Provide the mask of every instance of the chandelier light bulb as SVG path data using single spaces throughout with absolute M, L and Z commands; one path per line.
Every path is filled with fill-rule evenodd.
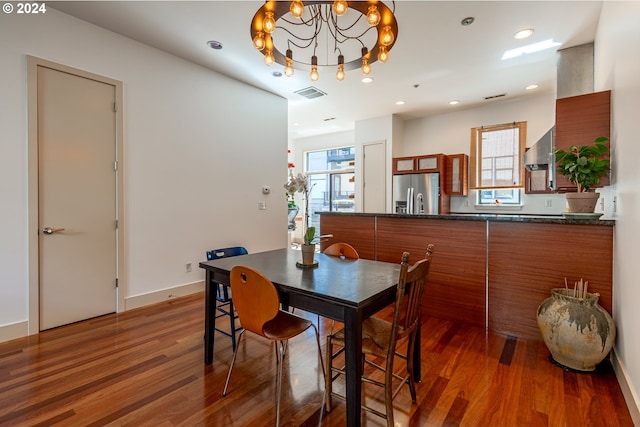
M 389 53 L 386 47 L 387 46 L 380 46 L 379 49 L 378 56 L 378 60 L 383 63 L 387 62 L 387 61 L 389 57 Z
M 380 44 L 384 46 L 388 46 L 392 45 L 395 39 L 395 37 L 393 31 L 392 31 L 390 26 L 384 26 L 380 33 Z
M 276 23 L 275 21 L 273 12 L 267 11 L 266 13 L 265 11 L 265 16 L 263 22 L 263 28 L 266 33 L 270 34 L 274 31 L 276 27 Z
M 348 4 L 346 0 L 335 0 L 332 7 L 335 14 L 339 16 L 342 16 L 346 14 L 348 8 Z
M 266 44 L 265 41 L 264 32 L 260 31 L 259 30 L 253 40 L 254 47 L 258 50 L 263 50 Z
M 296 0 L 291 2 L 290 7 L 290 11 L 291 15 L 295 18 L 300 18 L 303 16 L 304 10 L 304 6 L 302 1 Z
M 343 81 L 345 77 L 344 66 L 344 56 L 339 54 L 338 59 L 338 66 L 336 74 L 336 79 L 339 81 Z
M 270 66 L 274 64 L 275 60 L 274 56 L 273 55 L 272 50 L 267 50 L 265 54 L 264 61 L 265 65 Z
M 377 26 L 381 20 L 381 16 L 378 10 L 376 5 L 372 5 L 368 7 L 367 18 L 367 22 L 372 26 Z
M 311 59 L 311 63 L 312 63 L 311 67 L 310 80 L 316 82 L 319 78 L 319 74 L 317 68 L 317 56 L 313 55 Z
M 293 76 L 294 72 L 294 70 L 292 66 L 292 51 L 291 49 L 287 49 L 286 54 L 286 59 L 285 57 L 286 62 L 286 66 L 285 67 L 284 72 L 287 77 L 289 77 Z
M 363 58 L 362 63 L 362 67 L 361 69 L 363 74 L 368 75 L 371 71 L 371 67 L 369 63 L 367 58 Z

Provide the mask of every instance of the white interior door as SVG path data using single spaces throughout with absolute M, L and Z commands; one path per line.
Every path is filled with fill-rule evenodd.
M 362 201 L 363 212 L 374 212 L 376 213 L 385 212 L 385 200 L 386 196 L 385 175 L 385 145 L 384 141 L 367 144 L 363 144 L 363 203 Z
M 117 311 L 116 283 L 117 271 L 116 220 L 116 138 L 115 87 L 106 83 L 39 65 L 37 74 L 38 158 L 38 186 L 40 330 L 46 329 Z

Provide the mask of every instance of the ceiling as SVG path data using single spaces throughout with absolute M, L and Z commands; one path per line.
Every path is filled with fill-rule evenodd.
M 396 114 L 407 119 L 474 107 L 491 102 L 502 102 L 541 91 L 555 91 L 557 50 L 594 41 L 601 5 L 601 1 L 395 1 L 395 9 L 399 32 L 388 63 L 372 63 L 373 84 L 362 84 L 360 69 L 348 71 L 344 82 L 335 80 L 335 70 L 320 68 L 320 79 L 314 83 L 309 80 L 308 72 L 296 70 L 293 77 L 273 77 L 273 71 L 283 71 L 280 65 L 264 66 L 262 54 L 253 47 L 249 31 L 251 19 L 263 1 L 63 1 L 46 4 L 61 11 L 288 99 L 290 139 L 353 129 L 356 121 Z M 501 60 L 504 51 L 549 39 L 561 44 L 556 48 L 507 60 Z M 312 85 L 328 95 L 310 100 L 294 92 Z M 533 37 L 518 41 L 513 35 L 523 28 L 534 28 Z M 222 42 L 223 50 L 212 50 L 206 43 L 211 40 Z M 473 25 L 463 26 L 460 22 L 467 17 L 475 18 Z M 530 92 L 524 89 L 531 84 L 538 84 L 539 88 Z M 457 106 L 448 105 L 451 100 L 461 101 Z M 406 101 L 404 105 L 395 105 L 398 100 Z M 497 98 L 484 98 L 507 94 Z

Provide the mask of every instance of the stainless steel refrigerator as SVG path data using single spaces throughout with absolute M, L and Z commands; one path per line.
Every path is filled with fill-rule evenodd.
M 422 173 L 420 174 L 402 174 L 393 176 L 393 207 L 395 213 L 418 214 L 439 214 L 439 173 Z

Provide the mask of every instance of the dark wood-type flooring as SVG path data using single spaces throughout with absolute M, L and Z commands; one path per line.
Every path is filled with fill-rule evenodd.
M 221 395 L 232 353 L 229 339 L 217 334 L 213 367 L 203 364 L 203 331 L 204 295 L 200 293 L 116 315 L 109 315 L 43 332 L 37 335 L 0 344 L 0 426 L 270 426 L 275 424 L 275 353 L 272 347 L 248 333 L 240 348 L 227 397 Z M 544 343 L 491 334 L 483 330 L 424 316 L 422 328 L 422 381 L 417 387 L 418 403 L 412 406 L 406 387 L 395 400 L 396 426 L 633 426 L 614 373 L 607 362 L 590 374 L 568 372 L 550 363 Z M 344 401 L 334 400 L 335 408 L 329 415 L 323 411 L 323 383 L 318 364 L 313 332 L 290 341 L 285 365 L 282 419 L 285 426 L 343 426 L 346 422 Z M 363 426 L 382 426 L 384 420 L 363 412 Z M 366 397 L 375 404 L 377 391 L 366 389 Z M 322 329 L 325 334 L 331 322 L 322 319 Z

